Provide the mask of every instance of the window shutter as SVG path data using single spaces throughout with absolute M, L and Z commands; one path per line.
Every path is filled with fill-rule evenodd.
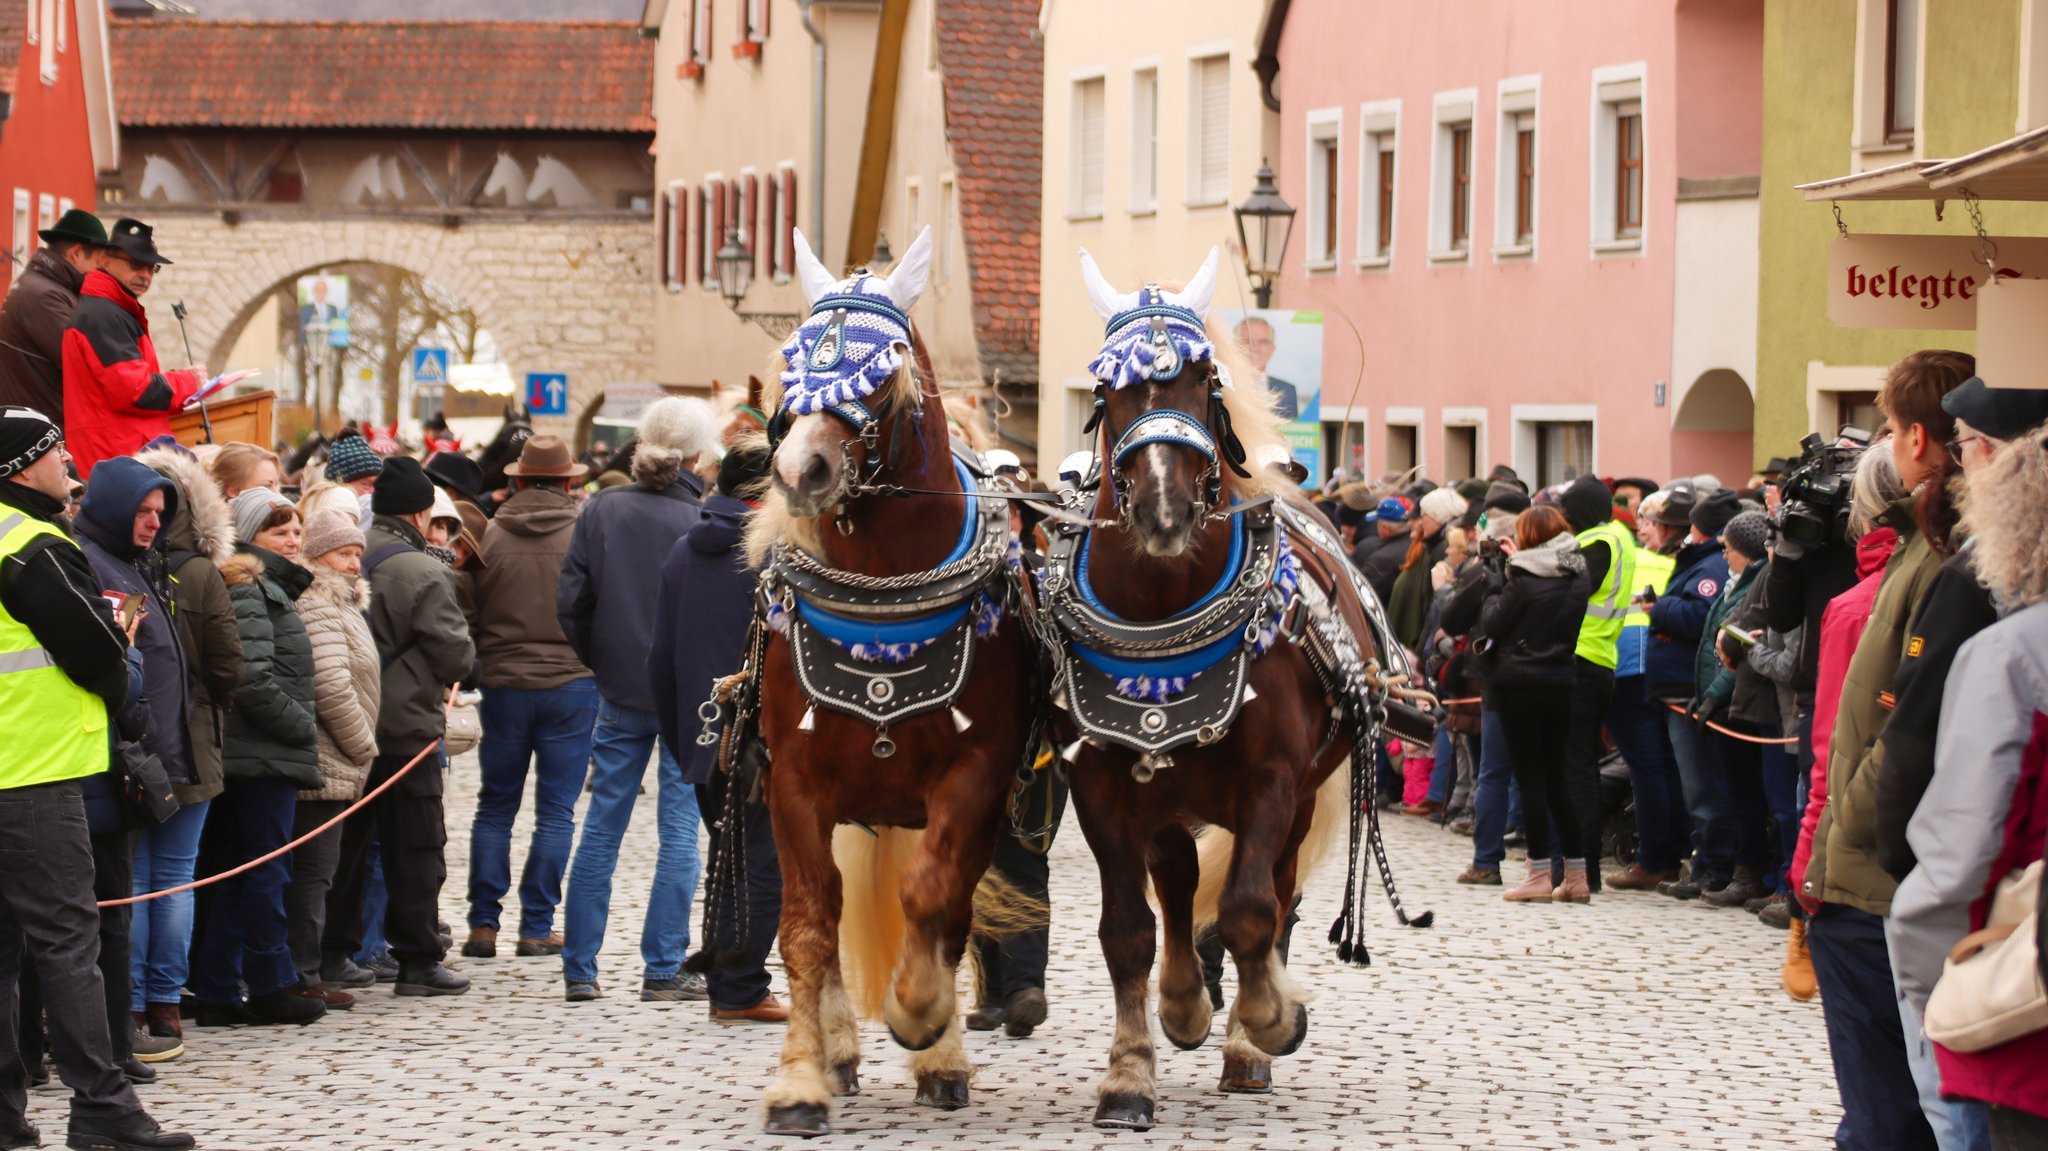
M 759 179 L 754 173 L 744 176 L 742 226 L 745 231 L 748 247 L 752 256 L 750 260 L 750 272 L 756 276 L 760 272 L 760 234 L 757 226 L 759 215 Z
M 709 225 L 711 208 L 710 201 L 713 186 L 708 182 L 694 190 L 695 211 L 693 216 L 696 244 L 698 282 L 706 286 L 713 284 L 714 278 L 711 273 L 710 255 L 713 249 L 708 245 Z
M 797 175 L 794 168 L 786 168 L 781 173 L 781 211 L 782 215 L 779 228 L 778 243 L 781 254 L 781 266 L 784 274 L 793 274 L 795 266 L 793 235 L 797 216 Z
M 723 245 L 727 226 L 727 184 L 723 181 L 707 184 L 707 195 L 710 200 L 710 226 L 704 241 L 705 251 L 705 283 L 714 284 L 719 283 L 719 272 L 715 255 Z
M 771 278 L 780 274 L 781 270 L 779 245 L 778 241 L 780 212 L 779 191 L 781 182 L 772 174 L 765 182 L 762 189 L 766 199 L 758 218 L 766 224 L 765 231 L 758 233 L 761 238 L 758 245 L 765 250 L 767 257 L 767 271 Z
M 1099 213 L 1103 210 L 1105 179 L 1105 84 L 1100 79 L 1083 83 L 1081 91 L 1080 160 L 1081 195 L 1079 207 L 1085 212 Z
M 1202 60 L 1200 64 L 1200 110 L 1198 198 L 1205 201 L 1226 198 L 1229 190 L 1229 81 L 1227 56 Z
M 690 281 L 688 268 L 690 223 L 688 211 L 688 191 L 680 184 L 672 189 L 670 251 L 673 283 L 680 286 Z
M 659 249 L 658 266 L 658 284 L 663 287 L 673 284 L 672 269 L 674 210 L 674 192 L 671 188 L 662 194 L 656 205 L 656 218 L 657 244 Z

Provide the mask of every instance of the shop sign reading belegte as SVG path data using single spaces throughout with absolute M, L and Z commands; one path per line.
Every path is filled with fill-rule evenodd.
M 1977 325 L 1977 295 L 1991 273 L 1979 256 L 1979 240 L 1968 236 L 1853 234 L 1831 243 L 1827 315 L 1840 328 L 1973 330 Z M 1995 237 L 1997 274 L 2001 278 L 2048 279 L 2048 237 Z

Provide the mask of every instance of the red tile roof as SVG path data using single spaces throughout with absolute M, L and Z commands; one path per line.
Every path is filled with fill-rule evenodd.
M 122 126 L 311 129 L 515 130 L 652 133 L 653 41 L 642 39 L 635 22 L 206 21 L 183 19 L 112 20 L 115 104 Z M 0 0 L 0 11 L 21 7 L 19 0 Z
M 1037 378 L 1044 47 L 1034 37 L 1040 0 L 947 0 L 939 8 L 938 38 L 945 97 L 947 130 L 955 164 L 978 339 L 984 371 L 999 374 L 1003 385 L 1035 385 Z

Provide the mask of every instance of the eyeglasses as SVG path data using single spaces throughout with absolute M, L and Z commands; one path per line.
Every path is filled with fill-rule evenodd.
M 132 268 L 139 270 L 145 270 L 153 275 L 161 273 L 162 265 L 157 263 L 145 263 L 135 260 L 124 253 L 116 251 L 113 255 L 115 259 Z
M 1945 446 L 1947 451 L 1953 462 L 1960 466 L 1964 463 L 1964 449 L 1969 443 L 1986 438 L 1981 435 L 1971 435 L 1950 440 Z

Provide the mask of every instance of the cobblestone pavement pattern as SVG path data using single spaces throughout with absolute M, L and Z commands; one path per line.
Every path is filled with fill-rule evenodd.
M 1308 1044 L 1276 1066 L 1277 1091 L 1266 1098 L 1217 1093 L 1218 1040 L 1191 1054 L 1159 1041 L 1159 1126 L 1147 1134 L 1097 1132 L 1088 1124 L 1112 1029 L 1112 1008 L 1094 932 L 1098 891 L 1093 863 L 1071 814 L 1054 853 L 1050 1021 L 1027 1041 L 970 1032 L 967 1049 L 978 1066 L 971 1109 L 948 1114 L 914 1106 L 906 1060 L 878 1024 L 864 1025 L 863 1096 L 839 1102 L 832 1134 L 815 1147 L 1136 1148 L 1809 1148 L 1827 1146 L 1837 1111 L 1819 1004 L 1793 1004 L 1777 986 L 1784 937 L 1737 911 L 1716 911 L 1650 895 L 1602 895 L 1590 906 L 1506 905 L 1498 888 L 1461 888 L 1449 881 L 1469 858 L 1469 841 L 1411 819 L 1389 818 L 1387 838 L 1407 908 L 1436 910 L 1434 928 L 1404 931 L 1378 901 L 1370 968 L 1341 967 L 1322 937 L 1342 892 L 1332 864 L 1309 892 L 1296 942 L 1296 976 L 1315 993 Z M 188 1050 L 141 1093 L 156 1115 L 215 1149 L 795 1147 L 760 1133 L 759 1095 L 776 1068 L 781 1028 L 714 1026 L 702 1004 L 640 1004 L 638 935 L 655 849 L 651 794 L 624 845 L 603 967 L 603 1001 L 565 1004 L 558 959 L 529 957 L 450 961 L 476 984 L 461 998 L 395 999 L 386 984 L 308 1029 L 188 1030 Z M 465 756 L 452 771 L 446 920 L 464 932 L 467 820 L 474 803 L 475 760 Z M 30 1116 L 62 1138 L 63 1094 L 50 1087 L 33 1094 Z M 529 825 L 523 818 L 515 841 L 515 875 Z

